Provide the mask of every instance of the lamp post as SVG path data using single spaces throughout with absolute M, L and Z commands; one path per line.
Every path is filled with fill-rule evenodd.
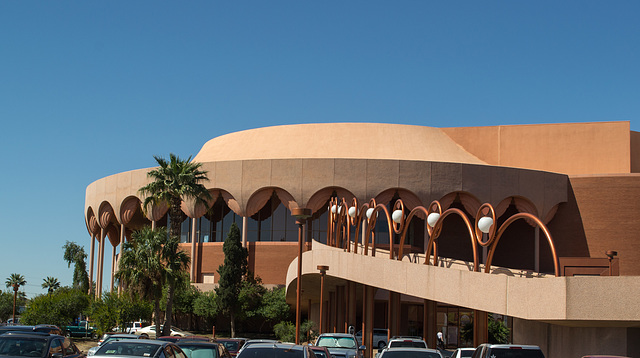
M 297 278 L 296 301 L 296 332 L 295 343 L 299 345 L 300 329 L 301 303 L 301 291 L 302 293 L 301 284 L 302 260 L 304 224 L 306 219 L 311 216 L 311 210 L 307 208 L 294 208 L 291 212 L 296 219 L 296 223 L 298 226 L 298 262 Z
M 324 292 L 324 286 L 326 271 L 330 270 L 329 269 L 329 266 L 323 265 L 318 265 L 317 268 L 320 271 L 321 277 L 320 302 L 319 315 L 319 334 L 323 333 L 323 312 Z

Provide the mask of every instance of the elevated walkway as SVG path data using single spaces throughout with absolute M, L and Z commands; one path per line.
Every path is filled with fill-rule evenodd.
M 377 252 L 377 256 L 367 256 L 324 245 L 314 240 L 311 250 L 303 253 L 302 266 L 303 300 L 319 300 L 319 278 L 318 265 L 329 265 L 325 290 L 329 291 L 350 281 L 423 299 L 534 321 L 538 321 L 570 326 L 599 327 L 613 326 L 620 327 L 640 327 L 640 312 L 637 308 L 637 300 L 640 295 L 640 279 L 634 276 L 586 277 L 557 277 L 497 268 L 491 274 L 471 271 L 471 267 L 441 260 L 440 266 L 424 265 L 424 255 L 406 255 L 402 261 L 390 259 L 388 253 Z M 286 282 L 288 302 L 295 302 L 297 269 L 297 258 L 289 265 Z

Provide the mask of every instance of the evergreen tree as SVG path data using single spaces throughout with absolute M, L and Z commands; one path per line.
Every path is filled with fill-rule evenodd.
M 238 300 L 243 284 L 243 279 L 247 277 L 248 271 L 248 250 L 242 246 L 240 231 L 237 225 L 233 222 L 223 246 L 223 250 L 225 257 L 224 264 L 219 266 L 218 272 L 220 276 L 219 280 L 219 284 L 215 291 L 221 311 L 229 317 L 231 328 L 231 337 L 235 337 L 235 320 L 242 303 Z

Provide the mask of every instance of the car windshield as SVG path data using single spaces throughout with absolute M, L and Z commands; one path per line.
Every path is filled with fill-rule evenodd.
M 139 342 L 113 341 L 103 344 L 95 354 L 96 355 L 119 355 L 130 356 L 151 357 L 155 356 L 157 352 L 161 347 L 159 344 L 151 344 Z
M 243 358 L 304 358 L 303 350 L 299 349 L 280 348 L 268 347 L 258 347 L 254 346 L 243 350 L 241 354 Z
M 238 350 L 239 342 L 235 341 L 224 341 L 219 343 L 223 344 L 228 351 L 236 351 Z
M 317 339 L 316 345 L 329 348 L 344 348 L 353 349 L 357 348 L 356 341 L 351 337 L 338 337 L 324 336 Z
M 47 343 L 46 339 L 36 338 L 12 337 L 8 337 L 0 337 L 0 356 L 10 356 L 33 357 L 44 357 L 47 347 Z
M 189 358 L 218 358 L 217 350 L 216 347 L 206 347 L 195 345 L 190 345 L 180 344 L 180 347 L 187 356 Z
M 521 349 L 499 348 L 492 348 L 490 354 L 491 352 L 491 357 L 500 358 L 544 358 L 544 356 L 540 350 L 534 349 Z
M 436 352 L 424 351 L 418 351 L 420 350 L 413 351 L 409 351 L 404 350 L 400 351 L 388 351 L 384 352 L 381 358 L 441 358 L 440 354 Z

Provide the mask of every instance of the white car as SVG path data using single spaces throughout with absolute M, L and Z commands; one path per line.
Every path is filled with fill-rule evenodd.
M 451 358 L 467 358 L 472 357 L 473 354 L 475 350 L 475 348 L 459 348 L 455 350 L 451 356 Z
M 156 328 L 156 325 L 146 326 L 134 332 L 135 336 L 136 335 L 144 336 L 149 338 L 154 339 L 158 337 L 156 333 Z M 184 331 L 176 327 L 172 326 L 171 329 L 170 336 L 176 336 L 183 337 L 193 335 L 192 333 Z M 162 325 L 161 328 L 162 331 Z
M 434 349 L 420 348 L 403 347 L 401 348 L 386 348 L 379 354 L 379 358 L 440 358 L 444 358 L 440 351 Z
M 394 337 L 388 342 L 388 348 L 428 348 L 427 344 L 423 339 L 419 337 L 409 336 L 406 337 L 400 336 Z
M 373 328 L 373 334 L 372 347 L 382 349 L 387 345 L 388 333 L 388 329 L 383 329 Z M 359 345 L 362 345 L 362 331 L 358 331 L 355 335 L 357 341 Z

